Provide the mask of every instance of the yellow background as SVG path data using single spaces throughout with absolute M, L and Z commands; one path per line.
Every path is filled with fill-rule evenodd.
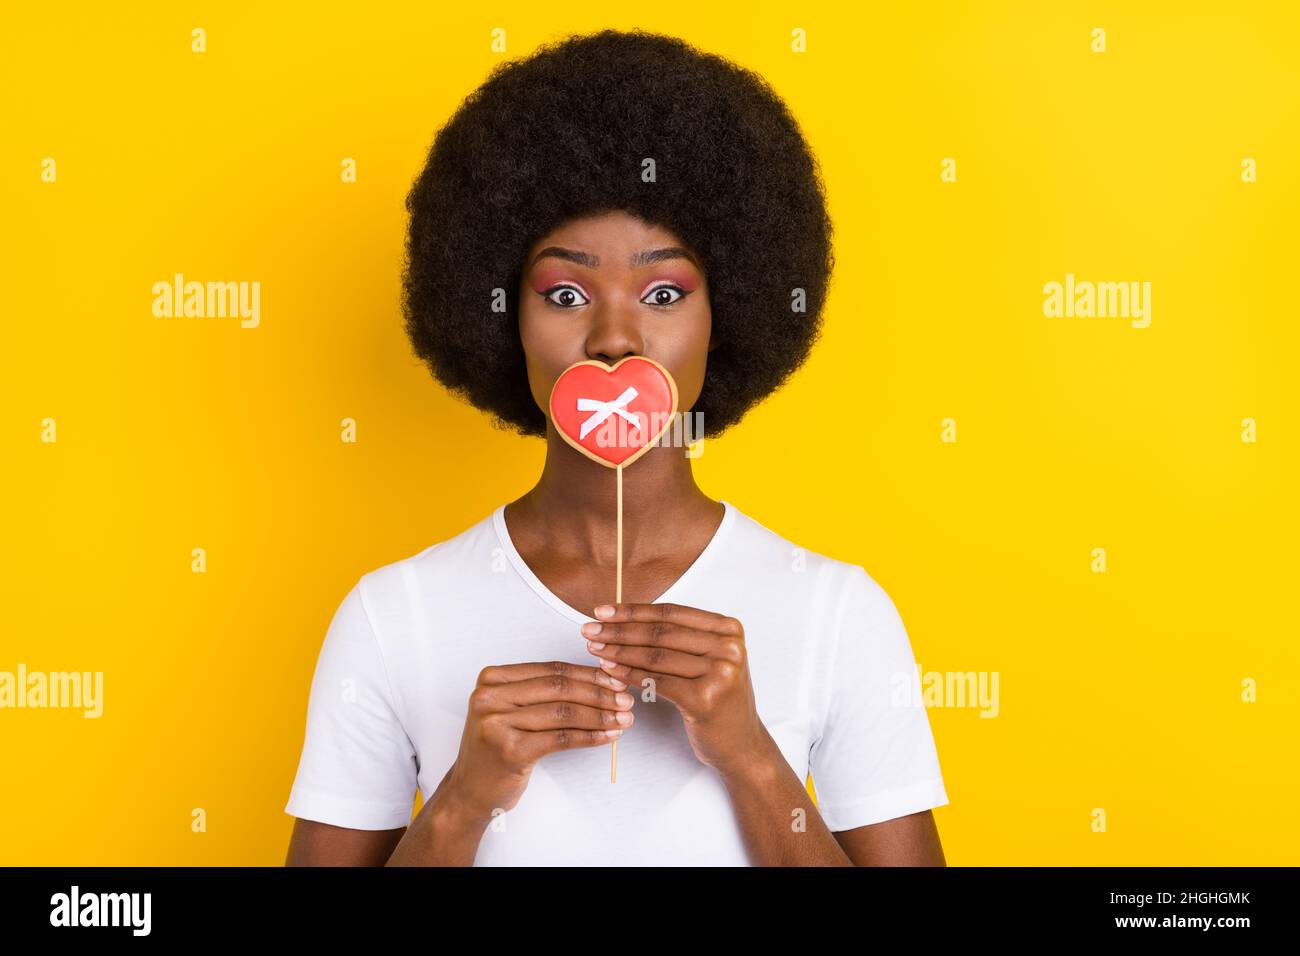
M 437 128 L 497 61 L 489 30 L 505 27 L 510 58 L 564 33 L 636 26 L 673 33 L 760 71 L 789 102 L 822 162 L 836 224 L 837 269 L 823 341 L 799 376 L 696 462 L 701 485 L 802 546 L 865 566 L 897 602 L 923 670 L 999 672 L 1000 716 L 954 707 L 929 710 L 951 805 L 935 811 L 950 864 L 1293 864 L 1297 862 L 1296 780 L 1296 224 L 1300 206 L 1300 17 L 1280 5 L 1179 3 L 818 5 L 744 2 L 650 4 L 631 17 L 519 3 L 296 6 L 154 3 L 133 11 L 7 4 L 0 36 L 3 361 L 0 426 L 6 508 L 0 670 L 103 670 L 105 715 L 92 721 L 71 710 L 0 710 L 0 862 L 11 864 L 281 864 L 293 819 L 282 812 L 300 753 L 311 671 L 331 614 L 359 575 L 453 535 L 532 485 L 543 445 L 504 434 L 439 389 L 409 351 L 398 312 L 405 195 Z M 1042 285 L 1070 271 L 1082 280 L 1152 281 L 1152 324 L 1044 318 Z M 262 323 L 152 317 L 151 285 L 178 272 L 195 279 L 261 281 Z M 843 457 L 823 455 L 851 421 L 855 436 Z M 207 548 L 208 573 L 191 573 L 191 548 Z M 357 419 L 358 443 L 340 442 L 342 418 Z M 359 182 L 340 182 L 341 160 L 357 159 Z M 40 442 L 43 418 L 57 419 L 58 443 Z M 1258 183 L 1241 182 L 1242 158 L 1257 159 Z M 207 29 L 207 53 L 190 52 L 194 26 Z M 956 159 L 958 182 L 940 182 L 942 158 Z M 794 27 L 807 29 L 808 52 L 790 52 Z M 40 182 L 43 158 L 57 159 L 57 183 Z M 1240 441 L 1245 417 L 1258 421 L 1258 443 Z M 1091 572 L 1094 547 L 1107 549 L 1108 572 Z M 941 443 L 940 422 L 955 419 L 958 442 Z M 1091 52 L 1093 27 L 1107 30 L 1107 52 Z M 1258 702 L 1241 702 L 1243 679 L 1258 681 Z M 207 832 L 191 832 L 193 808 L 207 811 Z M 1092 832 L 1093 808 L 1107 812 L 1107 832 Z

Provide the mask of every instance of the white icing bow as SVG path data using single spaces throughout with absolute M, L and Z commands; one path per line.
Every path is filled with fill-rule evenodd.
M 639 421 L 625 407 L 638 393 L 634 386 L 629 386 L 619 397 L 609 402 L 604 402 L 591 398 L 577 398 L 577 409 L 581 411 L 594 411 L 595 413 L 583 422 L 580 429 L 580 440 L 585 438 L 591 430 L 597 427 L 612 414 L 616 414 L 628 421 L 633 426 L 639 428 Z

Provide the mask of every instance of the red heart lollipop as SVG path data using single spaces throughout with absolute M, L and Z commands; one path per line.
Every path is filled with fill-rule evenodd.
M 615 603 L 622 602 L 622 470 L 652 447 L 672 423 L 677 410 L 678 395 L 676 384 L 668 370 L 650 358 L 629 355 L 612 366 L 596 360 L 578 361 L 565 370 L 555 382 L 548 402 L 551 419 L 563 440 L 591 459 L 616 470 L 616 507 L 617 511 Z M 616 781 L 618 738 L 611 748 L 611 783 Z
M 668 370 L 654 360 L 639 356 L 629 356 L 610 366 L 594 359 L 577 362 L 564 371 L 553 386 L 549 401 L 550 414 L 557 430 L 566 442 L 588 457 L 609 467 L 617 468 L 632 463 L 654 445 L 673 422 L 677 408 L 678 395 L 675 382 Z

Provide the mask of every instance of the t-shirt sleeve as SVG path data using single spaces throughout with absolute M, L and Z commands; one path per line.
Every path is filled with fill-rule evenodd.
M 929 719 L 922 700 L 914 691 L 916 680 L 914 655 L 902 619 L 888 594 L 858 565 L 848 573 L 848 585 L 837 621 L 837 644 L 832 654 L 831 689 L 824 726 L 811 748 L 809 764 L 820 813 L 829 830 L 840 831 L 876 823 L 948 804 Z
M 386 665 L 362 597 L 359 581 L 338 606 L 324 639 L 314 671 L 308 703 L 304 745 L 285 812 L 297 817 L 354 829 L 373 830 L 402 828 L 410 823 L 417 781 L 417 758 L 410 738 L 399 719 Z

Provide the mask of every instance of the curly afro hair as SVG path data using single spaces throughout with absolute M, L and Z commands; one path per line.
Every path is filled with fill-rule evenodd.
M 758 74 L 672 37 L 648 32 L 608 30 L 551 42 L 527 58 L 499 64 L 439 131 L 405 204 L 410 217 L 403 281 L 403 314 L 414 352 L 444 386 L 495 417 L 495 423 L 525 435 L 545 435 L 547 418 L 531 396 L 518 326 L 518 290 L 526 254 L 536 241 L 565 221 L 619 209 L 674 232 L 700 257 L 708 283 L 713 326 L 720 343 L 708 356 L 705 380 L 696 406 L 705 436 L 717 436 L 778 387 L 802 364 L 820 333 L 820 320 L 833 266 L 832 231 L 818 165 L 783 101 Z M 506 312 L 491 309 L 495 289 L 505 290 Z M 654 159 L 656 181 L 642 181 L 642 163 Z M 803 310 L 794 309 L 795 289 L 803 290 Z

